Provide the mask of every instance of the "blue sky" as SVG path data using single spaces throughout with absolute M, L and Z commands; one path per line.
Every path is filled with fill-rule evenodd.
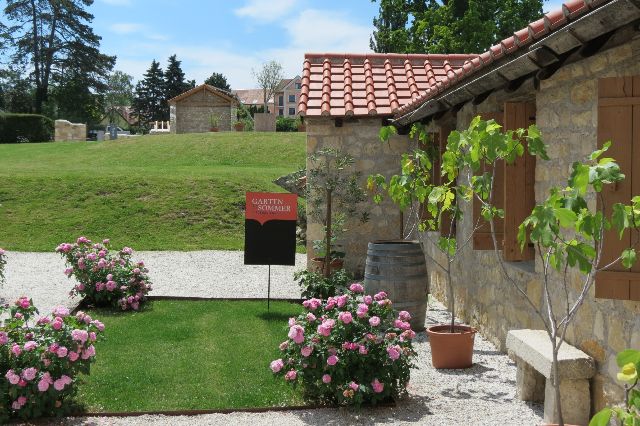
M 251 71 L 253 67 L 258 69 L 263 62 L 274 59 L 282 64 L 286 74 L 292 77 L 300 73 L 304 52 L 369 52 L 369 38 L 372 31 L 372 18 L 377 15 L 378 4 L 367 0 L 245 0 L 228 1 L 214 0 L 95 0 L 91 10 L 95 17 L 93 24 L 95 32 L 102 37 L 102 51 L 118 57 L 116 68 L 130 74 L 139 79 L 155 58 L 164 67 L 169 56 L 175 53 L 181 61 L 187 77 L 200 83 L 214 71 L 225 73 L 233 89 L 256 87 Z M 556 8 L 561 2 L 557 0 L 546 0 L 544 11 Z

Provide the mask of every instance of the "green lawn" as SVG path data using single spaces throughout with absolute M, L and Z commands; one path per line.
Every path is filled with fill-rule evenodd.
M 91 310 L 90 315 L 106 323 L 105 339 L 96 345 L 97 355 L 90 374 L 80 386 L 77 402 L 89 412 L 110 411 L 144 411 L 267 407 L 303 404 L 302 397 L 280 378 L 274 378 L 269 367 L 269 362 L 279 356 L 278 344 L 287 338 L 286 319 L 302 312 L 301 306 L 285 302 L 271 302 L 271 314 L 267 314 L 266 301 L 184 301 L 164 300 L 151 302 L 143 311 L 136 313 L 110 312 L 106 310 Z
M 17 251 L 52 251 L 56 245 L 82 235 L 92 238 L 110 238 L 116 247 L 127 245 L 139 250 L 154 250 L 241 249 L 243 245 L 243 207 L 245 191 L 284 191 L 271 182 L 276 178 L 304 167 L 306 133 L 239 133 L 226 133 L 150 136 L 106 142 L 82 142 L 31 144 L 0 144 L 0 247 Z

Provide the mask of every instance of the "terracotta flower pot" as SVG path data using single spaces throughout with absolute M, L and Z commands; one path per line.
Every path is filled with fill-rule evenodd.
M 306 132 L 306 124 L 299 124 L 297 127 L 298 132 Z
M 244 129 L 244 123 L 237 123 L 235 124 L 234 125 L 234 129 L 238 132 L 242 132 Z
M 218 132 L 219 130 L 219 128 L 217 127 L 212 127 L 208 130 L 211 132 Z
M 313 258 L 311 261 L 311 269 L 313 272 L 322 273 L 324 272 L 324 263 L 325 259 L 321 257 L 319 258 Z M 343 259 L 333 259 L 330 264 L 330 273 L 334 273 L 338 270 L 342 269 L 344 264 Z
M 428 335 L 431 348 L 433 367 L 437 369 L 453 369 L 468 368 L 472 366 L 472 362 L 474 341 L 474 337 L 477 330 L 470 326 L 458 325 L 454 327 L 455 333 L 450 333 L 450 325 L 436 325 L 426 329 Z

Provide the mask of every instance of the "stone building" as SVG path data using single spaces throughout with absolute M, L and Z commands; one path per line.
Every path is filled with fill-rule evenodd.
M 631 195 L 639 194 L 640 131 L 640 3 L 634 0 L 572 0 L 478 56 L 468 58 L 462 65 L 445 67 L 444 77 L 411 91 L 408 98 L 378 109 L 375 101 L 382 95 L 392 101 L 391 93 L 375 86 L 359 104 L 360 112 L 345 83 L 350 54 L 344 62 L 344 78 L 333 78 L 336 61 L 306 57 L 300 113 L 308 115 L 308 152 L 330 144 L 345 147 L 358 157 L 360 168 L 365 174 L 399 172 L 399 154 L 409 147 L 400 135 L 387 147 L 376 142 L 376 130 L 388 116 L 402 135 L 416 122 L 429 123 L 432 132 L 443 142 L 452 129 L 465 130 L 475 115 L 496 119 L 507 129 L 521 128 L 535 122 L 540 129 L 552 160 L 520 163 L 503 171 L 501 199 L 506 218 L 500 225 L 503 254 L 509 271 L 540 307 L 543 302 L 541 264 L 527 249 L 524 253 L 512 251 L 515 227 L 530 211 L 531 204 L 546 199 L 549 187 L 565 185 L 573 161 L 582 159 L 610 138 L 614 143 L 608 155 L 618 160 L 628 180 L 607 196 L 629 202 Z M 616 353 L 626 348 L 640 349 L 640 267 L 599 275 L 567 336 L 567 341 L 596 359 L 598 372 L 591 383 L 593 411 L 623 400 L 623 389 L 616 381 Z M 455 297 L 459 316 L 504 350 L 506 334 L 511 329 L 542 327 L 522 297 L 500 274 L 494 253 L 487 250 L 486 237 L 481 232 L 463 252 L 453 271 L 457 283 Z M 357 272 L 364 261 L 362 246 L 371 239 L 398 234 L 399 216 L 392 208 L 381 208 L 373 217 L 366 231 L 349 236 L 356 259 L 350 259 L 348 266 Z M 442 273 L 430 262 L 430 287 L 436 298 L 444 302 L 447 298 Z M 471 234 L 473 220 L 465 219 L 456 224 L 456 239 L 464 242 Z M 389 87 L 407 82 L 389 71 L 390 63 L 382 75 Z M 579 273 L 572 273 L 569 296 L 575 300 L 580 287 Z M 477 216 L 472 203 L 460 203 L 466 219 Z M 564 301 L 560 281 L 556 283 L 552 299 Z M 317 234 L 320 224 L 309 224 L 310 231 Z M 364 82 L 350 72 L 352 84 Z M 513 191 L 525 193 L 514 202 Z M 345 115 L 350 108 L 356 113 L 351 118 Z M 356 130 L 356 126 L 364 127 L 369 123 L 365 132 Z M 437 257 L 437 251 L 429 249 L 429 255 Z
M 208 132 L 212 126 L 212 117 L 216 117 L 218 121 L 218 127 L 220 131 L 230 131 L 236 119 L 238 100 L 229 93 L 213 86 L 203 84 L 169 100 L 171 133 L 199 133 Z

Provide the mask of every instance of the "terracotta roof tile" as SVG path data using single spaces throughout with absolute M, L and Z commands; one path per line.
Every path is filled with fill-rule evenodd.
M 396 116 L 404 115 L 416 109 L 424 103 L 440 94 L 445 89 L 465 79 L 480 69 L 505 56 L 527 47 L 534 41 L 563 26 L 593 9 L 612 0 L 569 0 L 559 9 L 549 12 L 539 19 L 531 23 L 527 27 L 515 32 L 513 36 L 508 37 L 490 48 L 485 52 L 476 57 L 469 58 L 463 66 L 453 70 L 454 74 L 449 73 L 445 76 L 439 77 L 437 83 L 431 83 L 428 88 L 424 89 L 421 96 L 417 97 L 414 101 L 404 105 L 396 112 Z
M 334 117 L 351 116 L 391 115 L 401 110 L 402 107 L 416 99 L 430 87 L 438 82 L 449 78 L 456 80 L 463 67 L 473 69 L 470 59 L 477 59 L 477 55 L 392 54 L 306 54 L 303 67 L 299 111 L 302 116 L 330 116 Z

